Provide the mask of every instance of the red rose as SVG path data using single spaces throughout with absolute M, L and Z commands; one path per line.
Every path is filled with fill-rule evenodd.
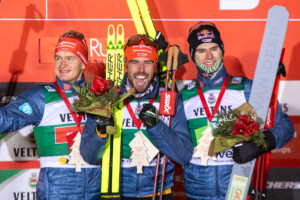
M 95 76 L 90 87 L 91 92 L 97 95 L 101 95 L 106 91 L 108 90 L 109 85 L 109 81 L 106 80 L 98 76 Z
M 240 135 L 250 136 L 252 135 L 257 131 L 258 131 L 260 127 L 258 123 L 249 116 L 250 115 L 242 114 L 244 115 L 240 115 L 235 119 L 236 123 L 233 128 L 233 132 L 229 134 L 233 136 Z

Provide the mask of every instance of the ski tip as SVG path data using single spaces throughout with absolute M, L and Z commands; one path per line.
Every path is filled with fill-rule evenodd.
M 285 8 L 287 7 L 276 5 L 273 6 L 273 7 L 269 9 L 269 14 L 270 12 L 279 13 L 287 13 L 285 14 L 289 15 L 289 13 L 287 9 Z
M 118 24 L 117 29 L 117 35 L 125 37 L 124 36 L 124 28 L 122 24 Z
M 285 7 L 276 5 L 269 9 L 268 13 L 268 17 L 267 24 L 269 20 L 274 22 L 283 24 L 286 27 L 289 20 L 289 13 Z
M 114 36 L 115 35 L 115 31 L 114 26 L 110 24 L 108 27 L 108 32 L 107 30 L 108 36 Z

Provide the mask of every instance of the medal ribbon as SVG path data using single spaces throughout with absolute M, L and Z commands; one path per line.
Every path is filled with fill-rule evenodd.
M 128 99 L 125 99 L 124 102 L 129 113 L 135 125 L 138 129 L 139 130 L 143 123 L 142 120 L 138 119 L 137 118 L 134 113 L 132 107 L 131 107 L 129 102 Z M 149 101 L 149 104 L 153 104 L 153 103 L 155 99 L 153 98 L 152 97 Z
M 76 113 L 71 110 L 71 104 L 68 99 L 66 95 L 58 85 L 56 81 L 55 80 L 54 85 L 57 91 L 62 98 L 69 110 L 78 128 L 78 131 L 81 132 L 80 129 L 80 125 L 82 120 L 83 114 L 78 114 L 78 117 Z
M 216 114 L 219 107 L 224 94 L 227 87 L 229 83 L 229 76 L 227 75 L 225 80 L 223 84 L 220 92 L 215 106 L 212 113 L 210 111 L 207 103 L 204 96 L 202 89 L 197 85 L 198 95 L 199 93 L 200 99 L 201 101 L 205 111 L 208 118 L 209 122 L 211 122 L 215 114 Z

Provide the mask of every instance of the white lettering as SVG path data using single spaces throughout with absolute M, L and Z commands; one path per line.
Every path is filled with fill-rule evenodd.
M 101 42 L 99 42 L 97 38 L 90 38 L 90 51 L 91 59 L 94 55 L 95 52 L 96 56 L 100 57 L 101 56 L 106 57 L 107 55 L 108 54 L 104 54 L 103 51 L 102 46 L 103 46 Z M 99 51 L 98 49 L 99 47 Z
M 104 54 L 102 50 L 102 43 L 100 41 L 99 45 L 99 49 L 100 53 L 103 57 L 107 57 L 107 54 Z
M 165 103 L 164 112 L 170 114 L 170 108 L 171 110 L 170 103 L 170 98 L 171 100 L 170 94 L 166 93 L 165 98 Z
M 99 41 L 95 38 L 90 38 L 90 54 L 92 58 L 93 56 L 93 52 L 95 52 L 97 56 L 100 56 L 100 54 L 98 53 L 96 48 L 99 46 Z M 96 42 L 96 44 L 94 47 L 93 42 Z
M 274 181 L 268 181 L 267 184 L 267 189 L 300 189 L 300 182 L 284 181 L 278 181 L 272 182 Z
M 272 150 L 272 153 L 276 153 L 287 154 L 291 153 L 292 151 L 290 147 L 283 147 L 279 149 L 276 149 Z
M 259 4 L 260 0 L 220 0 L 220 10 L 250 10 L 256 8 Z

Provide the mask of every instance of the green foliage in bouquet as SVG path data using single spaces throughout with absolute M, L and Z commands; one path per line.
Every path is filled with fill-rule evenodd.
M 74 100 L 72 107 L 73 112 L 83 112 L 106 117 L 111 117 L 111 109 L 116 106 L 122 101 L 127 98 L 134 93 L 134 89 L 130 90 L 125 94 L 120 94 L 118 87 L 114 86 L 114 82 L 104 79 L 98 76 L 94 76 L 93 78 L 84 83 L 82 87 L 80 87 L 76 84 L 72 84 L 73 88 L 78 92 L 79 99 Z
M 232 147 L 236 144 L 240 142 L 247 141 L 253 141 L 257 146 L 261 146 L 267 150 L 267 145 L 264 139 L 264 135 L 260 128 L 261 124 L 264 123 L 262 119 L 258 117 L 252 106 L 247 102 L 242 105 L 236 109 L 226 112 L 222 113 L 218 112 L 218 116 L 219 122 L 218 127 L 213 130 L 213 134 L 215 137 L 210 146 L 209 155 L 212 155 L 219 152 L 223 151 Z

